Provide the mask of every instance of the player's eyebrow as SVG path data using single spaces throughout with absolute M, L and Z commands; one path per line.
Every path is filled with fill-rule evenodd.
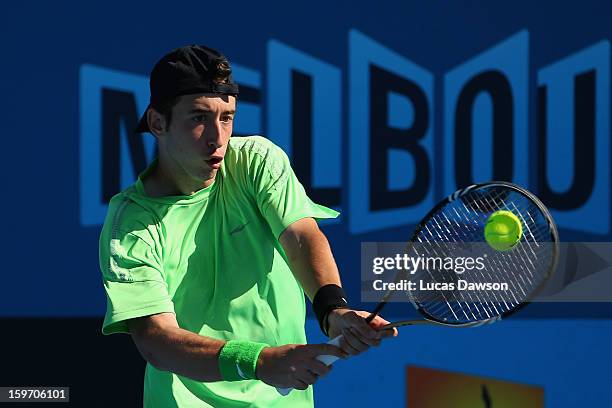
M 188 114 L 197 114 L 195 113 L 201 114 L 205 114 L 212 113 L 212 111 L 205 109 L 200 108 L 196 108 L 189 111 Z M 235 114 L 236 111 L 234 110 L 229 110 L 222 112 L 222 114 Z
M 209 110 L 204 109 L 200 108 L 196 108 L 189 111 L 188 114 L 201 113 L 211 113 L 211 111 Z

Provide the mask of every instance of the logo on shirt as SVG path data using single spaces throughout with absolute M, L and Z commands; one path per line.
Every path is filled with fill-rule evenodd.
M 230 235 L 232 235 L 241 231 L 251 222 L 249 221 L 247 221 L 247 222 L 234 228 L 231 232 L 230 230 Z

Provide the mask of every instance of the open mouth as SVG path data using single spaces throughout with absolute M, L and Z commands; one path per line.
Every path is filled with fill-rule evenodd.
M 209 166 L 216 169 L 219 168 L 223 159 L 224 158 L 218 157 L 213 157 L 207 160 L 206 161 Z

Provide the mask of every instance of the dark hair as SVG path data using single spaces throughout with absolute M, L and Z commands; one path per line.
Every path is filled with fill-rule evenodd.
M 180 97 L 180 95 L 162 103 L 159 107 L 155 108 L 161 115 L 165 117 L 166 121 L 166 131 L 170 126 L 170 125 L 172 118 L 172 110 L 173 108 L 177 103 Z
M 232 72 L 229 63 L 225 57 L 217 59 L 214 66 L 214 71 L 212 71 L 212 82 L 218 84 L 227 84 L 231 83 L 231 76 Z M 170 127 L 172 116 L 172 109 L 178 102 L 180 95 L 170 100 L 164 102 L 159 106 L 154 108 L 166 118 L 166 130 Z

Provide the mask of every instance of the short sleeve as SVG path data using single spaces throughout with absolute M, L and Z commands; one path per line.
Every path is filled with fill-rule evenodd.
M 317 219 L 324 219 L 335 218 L 339 215 L 337 211 L 315 203 L 308 197 L 304 188 L 297 178 L 284 151 L 270 142 L 269 146 L 264 157 L 260 158 L 259 169 L 255 173 L 255 179 L 254 183 L 256 200 L 260 211 L 270 226 L 273 233 L 277 239 L 290 224 L 300 219 L 310 217 Z
M 146 228 L 141 230 L 133 228 L 126 230 L 121 229 L 119 218 L 116 213 L 112 220 L 107 219 L 100 238 L 99 259 L 107 301 L 107 307 L 102 330 L 102 334 L 123 333 L 130 333 L 125 320 L 165 312 L 174 312 L 174 307 L 168 292 L 167 285 L 163 277 L 161 262 L 154 248 L 154 243 L 147 236 Z

